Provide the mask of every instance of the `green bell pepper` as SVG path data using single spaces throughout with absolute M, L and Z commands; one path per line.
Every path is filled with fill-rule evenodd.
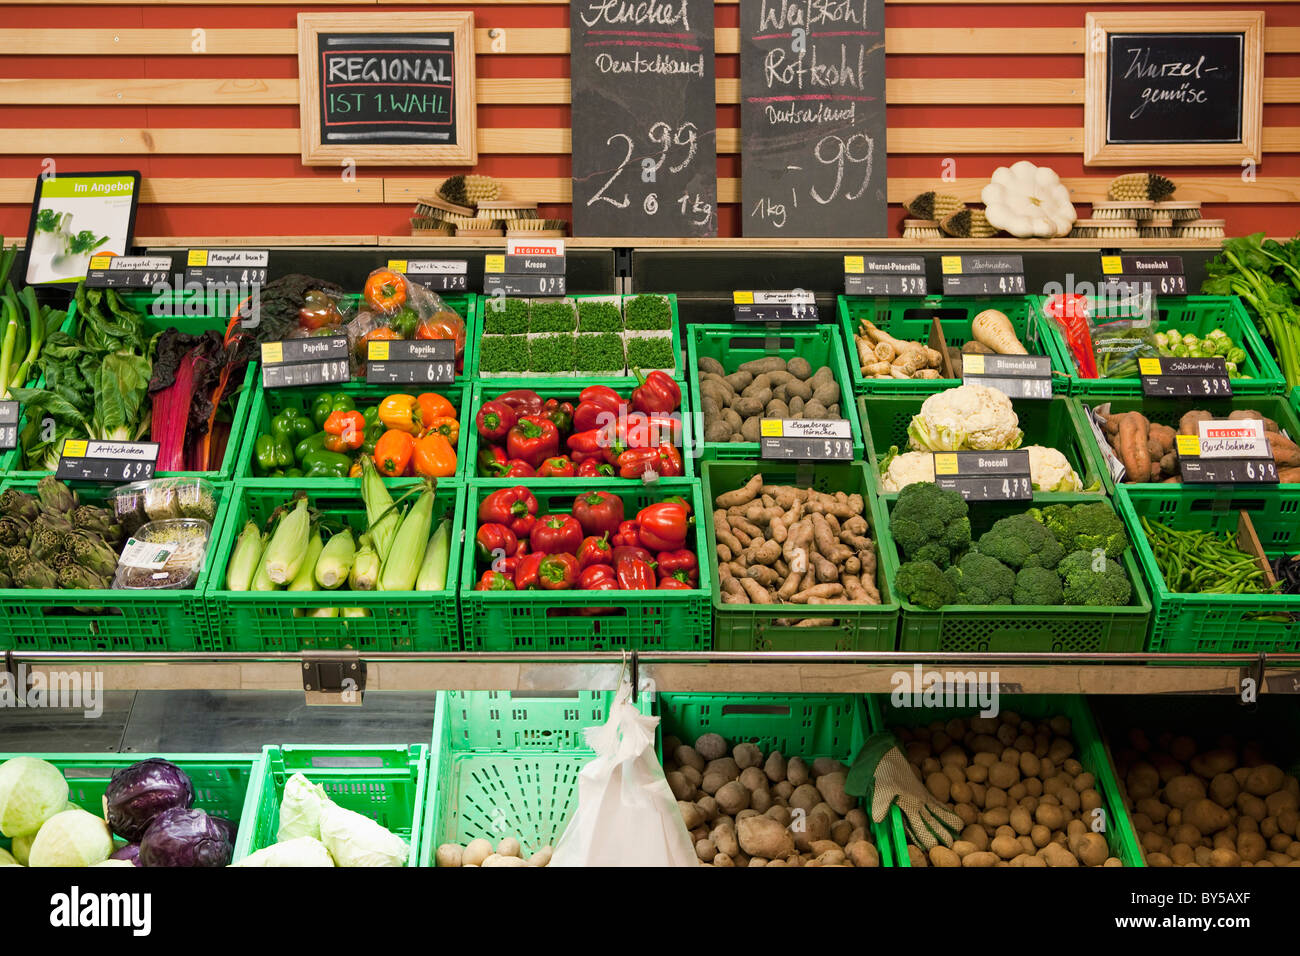
M 304 477 L 304 473 L 302 469 L 297 467 L 286 468 L 283 475 L 288 478 L 299 478 Z
M 326 433 L 322 432 L 317 432 L 297 443 L 294 451 L 294 455 L 297 462 L 302 462 L 311 452 L 324 450 L 325 445 Z
M 298 409 L 294 407 L 290 407 L 283 410 L 272 419 L 271 426 L 271 433 L 278 438 L 282 437 L 289 443 L 291 452 L 294 444 L 308 437 L 319 429 L 313 426 L 312 419 L 305 415 Z
M 352 464 L 352 459 L 345 454 L 324 450 L 312 452 L 305 457 L 302 463 L 305 470 L 303 476 L 309 478 L 324 477 L 341 478 L 347 476 Z
M 387 430 L 386 426 L 376 420 L 375 422 L 368 422 L 365 430 L 363 434 L 363 441 L 360 450 L 365 456 L 372 456 L 377 442 Z
M 321 430 L 330 414 L 335 411 L 347 411 L 355 408 L 355 404 L 352 398 L 344 393 L 326 393 L 319 394 L 312 402 L 310 417 L 315 426 L 315 430 Z
M 275 447 L 275 437 L 268 433 L 258 435 L 254 448 L 254 467 L 264 472 L 268 472 L 277 469 Z
M 419 322 L 419 315 L 409 306 L 403 308 L 389 320 L 389 325 L 402 339 L 407 340 L 413 339 Z

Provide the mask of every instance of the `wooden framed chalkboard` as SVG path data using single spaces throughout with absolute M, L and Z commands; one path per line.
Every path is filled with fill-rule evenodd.
M 1182 165 L 1239 164 L 1244 160 L 1260 163 L 1262 139 L 1263 12 L 1214 12 L 1187 9 L 1174 13 L 1089 13 L 1086 18 L 1085 97 L 1085 163 L 1092 165 Z
M 473 13 L 404 13 L 397 17 L 390 13 L 298 14 L 301 146 L 303 164 L 334 164 L 349 160 L 365 165 L 473 165 L 477 160 L 475 109 L 474 24 Z

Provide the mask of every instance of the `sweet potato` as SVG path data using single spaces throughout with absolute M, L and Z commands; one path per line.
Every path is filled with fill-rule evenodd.
M 1122 422 L 1115 443 L 1116 453 L 1125 466 L 1128 480 L 1143 481 L 1148 480 L 1151 472 L 1151 456 L 1147 446 L 1150 422 L 1139 413 L 1128 413 Z

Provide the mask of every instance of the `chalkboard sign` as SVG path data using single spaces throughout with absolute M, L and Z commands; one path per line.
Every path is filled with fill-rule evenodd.
M 1176 13 L 1090 14 L 1087 19 L 1090 41 L 1086 61 L 1085 162 L 1110 166 L 1142 161 L 1189 164 L 1238 163 L 1244 158 L 1259 160 L 1260 142 L 1263 13 L 1180 12 Z
M 570 5 L 573 209 L 574 234 L 589 236 L 713 236 L 717 234 L 716 132 L 713 0 L 675 0 L 671 2 L 613 3 L 608 0 L 574 0 Z
M 397 18 L 387 13 L 305 14 L 298 15 L 302 159 L 305 164 L 334 164 L 350 159 L 358 163 L 395 165 L 472 164 L 477 161 L 475 121 L 473 18 L 472 13 L 404 14 Z
M 786 0 L 749 0 L 740 4 L 741 115 L 742 123 L 742 231 L 745 236 L 832 237 L 883 237 L 886 233 L 886 157 L 884 0 L 847 0 L 831 3 L 797 3 Z

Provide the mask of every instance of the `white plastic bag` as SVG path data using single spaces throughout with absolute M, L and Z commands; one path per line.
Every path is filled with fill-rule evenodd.
M 625 682 L 619 688 L 606 725 L 585 729 L 586 739 L 597 755 L 579 774 L 577 810 L 556 845 L 549 867 L 651 866 L 698 866 L 694 845 L 655 753 L 655 732 L 659 718 L 644 716 L 629 701 L 632 686 Z

